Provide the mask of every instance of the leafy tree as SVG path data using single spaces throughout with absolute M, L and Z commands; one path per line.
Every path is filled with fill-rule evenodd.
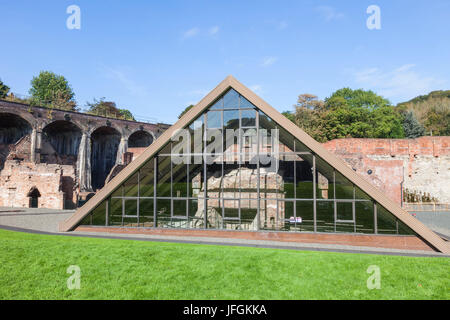
M 7 95 L 10 89 L 9 87 L 4 84 L 1 80 L 0 78 L 0 98 L 5 98 Z
M 425 135 L 425 129 L 419 122 L 412 111 L 408 111 L 405 115 L 403 123 L 403 126 L 406 138 L 415 138 L 420 137 Z
M 131 120 L 135 121 L 134 117 L 130 111 L 126 109 L 121 109 L 117 108 L 116 103 L 111 101 L 105 101 L 104 97 L 99 100 L 95 99 L 92 103 L 87 102 L 88 109 L 87 113 L 101 116 L 119 119 Z
M 186 112 L 187 112 L 195 106 L 191 104 L 192 105 L 190 105 L 183 110 L 178 117 L 179 120 Z
M 295 106 L 295 123 L 319 142 L 323 142 L 334 139 L 351 137 L 358 138 L 400 138 L 404 136 L 402 124 L 403 117 L 395 108 L 391 106 L 388 100 L 378 95 L 371 91 L 366 91 L 361 89 L 355 90 L 348 88 L 344 88 L 336 91 L 324 101 L 319 100 L 316 95 L 306 94 L 300 95 Z
M 68 81 L 62 76 L 49 71 L 41 71 L 39 75 L 31 80 L 31 88 L 29 92 L 31 96 L 31 103 L 65 110 L 76 111 L 76 103 L 74 99 L 75 95 Z
M 343 88 L 334 92 L 329 98 L 325 99 L 326 104 L 331 99 L 339 97 L 344 99 L 349 107 L 358 108 L 365 108 L 371 110 L 381 107 L 386 106 L 391 106 L 390 102 L 386 99 L 370 90 L 365 90 L 361 89 L 353 90 L 349 88 Z

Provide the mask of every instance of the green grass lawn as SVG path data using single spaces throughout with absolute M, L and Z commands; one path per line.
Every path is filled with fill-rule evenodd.
M 450 299 L 450 258 L 422 258 L 321 252 L 306 252 L 291 250 L 184 244 L 39 235 L 0 230 L 0 299 Z M 65 284 L 69 275 L 65 272 L 70 265 L 78 265 L 81 269 L 81 290 L 69 290 Z M 381 268 L 381 289 L 367 290 L 366 282 L 369 275 L 366 271 L 371 264 Z

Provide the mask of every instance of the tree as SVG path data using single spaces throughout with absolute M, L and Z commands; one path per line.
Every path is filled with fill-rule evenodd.
M 297 103 L 294 107 L 295 111 L 294 116 L 294 122 L 301 128 L 315 139 L 322 142 L 324 140 L 323 129 L 322 131 L 323 124 L 321 121 L 321 115 L 324 111 L 324 102 L 318 99 L 318 97 L 312 94 L 306 94 L 301 94 L 298 96 Z
M 76 103 L 74 99 L 75 95 L 68 81 L 62 76 L 49 71 L 41 71 L 37 77 L 33 77 L 31 81 L 31 88 L 29 92 L 31 96 L 31 103 L 48 107 L 61 109 L 65 110 L 76 111 Z
M 403 126 L 406 138 L 415 138 L 420 137 L 425 135 L 425 129 L 419 122 L 412 111 L 408 111 L 405 115 L 403 123 Z
M 104 96 L 98 100 L 94 98 L 94 101 L 86 104 L 89 108 L 87 113 L 101 116 L 120 119 L 131 120 L 135 121 L 134 117 L 130 111 L 126 109 L 120 109 L 117 107 L 115 102 L 109 101 L 105 101 Z
M 403 117 L 395 108 L 391 106 L 389 101 L 371 91 L 366 91 L 361 89 L 355 90 L 348 88 L 343 88 L 336 91 L 324 101 L 319 100 L 316 95 L 308 94 L 303 94 L 299 95 L 295 109 L 295 123 L 315 139 L 320 142 L 325 142 L 334 139 L 351 137 L 358 138 L 402 138 L 404 134 L 402 125 Z
M 325 106 L 326 114 L 322 117 L 325 123 L 326 136 L 327 140 L 349 137 L 360 138 L 400 138 L 404 137 L 404 133 L 402 125 L 402 115 L 391 105 L 389 101 L 373 92 L 360 89 L 354 90 L 347 88 L 342 88 L 333 93 L 331 96 L 325 99 Z
M 398 104 L 397 107 L 401 112 L 405 114 L 409 111 L 413 112 L 415 117 L 422 126 L 425 127 L 426 133 L 436 136 L 446 136 L 450 135 L 450 90 L 444 91 L 433 91 L 426 95 L 419 96 L 408 101 Z
M 195 106 L 191 104 L 192 105 L 190 105 L 183 110 L 178 117 L 179 120 L 186 112 L 187 112 Z
M 9 87 L 4 84 L 1 80 L 0 78 L 0 98 L 5 98 L 7 95 L 10 89 Z

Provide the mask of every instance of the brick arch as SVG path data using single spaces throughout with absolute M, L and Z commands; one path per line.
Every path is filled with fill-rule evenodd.
M 105 183 L 106 178 L 116 163 L 116 159 L 120 143 L 122 136 L 121 132 L 112 126 L 100 126 L 93 130 L 90 135 L 91 147 L 91 176 L 92 186 L 94 190 L 102 188 Z
M 138 128 L 130 133 L 127 138 L 128 142 L 128 146 L 129 148 L 138 147 L 147 147 L 155 141 L 155 135 L 150 131 L 146 130 L 142 128 Z M 143 144 L 142 140 L 145 139 L 144 135 L 148 135 L 151 138 L 150 143 L 143 145 Z M 133 139 L 135 138 L 136 140 Z M 137 141 L 140 140 L 142 141 Z

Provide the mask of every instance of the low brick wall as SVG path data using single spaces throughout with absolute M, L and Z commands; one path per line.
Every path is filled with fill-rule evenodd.
M 254 232 L 242 231 L 212 230 L 174 229 L 163 229 L 112 227 L 80 226 L 74 231 L 93 232 L 102 232 L 128 234 L 139 234 L 169 236 L 196 237 L 231 238 L 237 239 L 262 240 L 288 242 L 331 244 L 340 245 L 359 246 L 394 249 L 409 250 L 435 251 L 421 239 L 415 236 L 378 235 L 346 234 L 302 233 L 275 232 L 261 231 Z

